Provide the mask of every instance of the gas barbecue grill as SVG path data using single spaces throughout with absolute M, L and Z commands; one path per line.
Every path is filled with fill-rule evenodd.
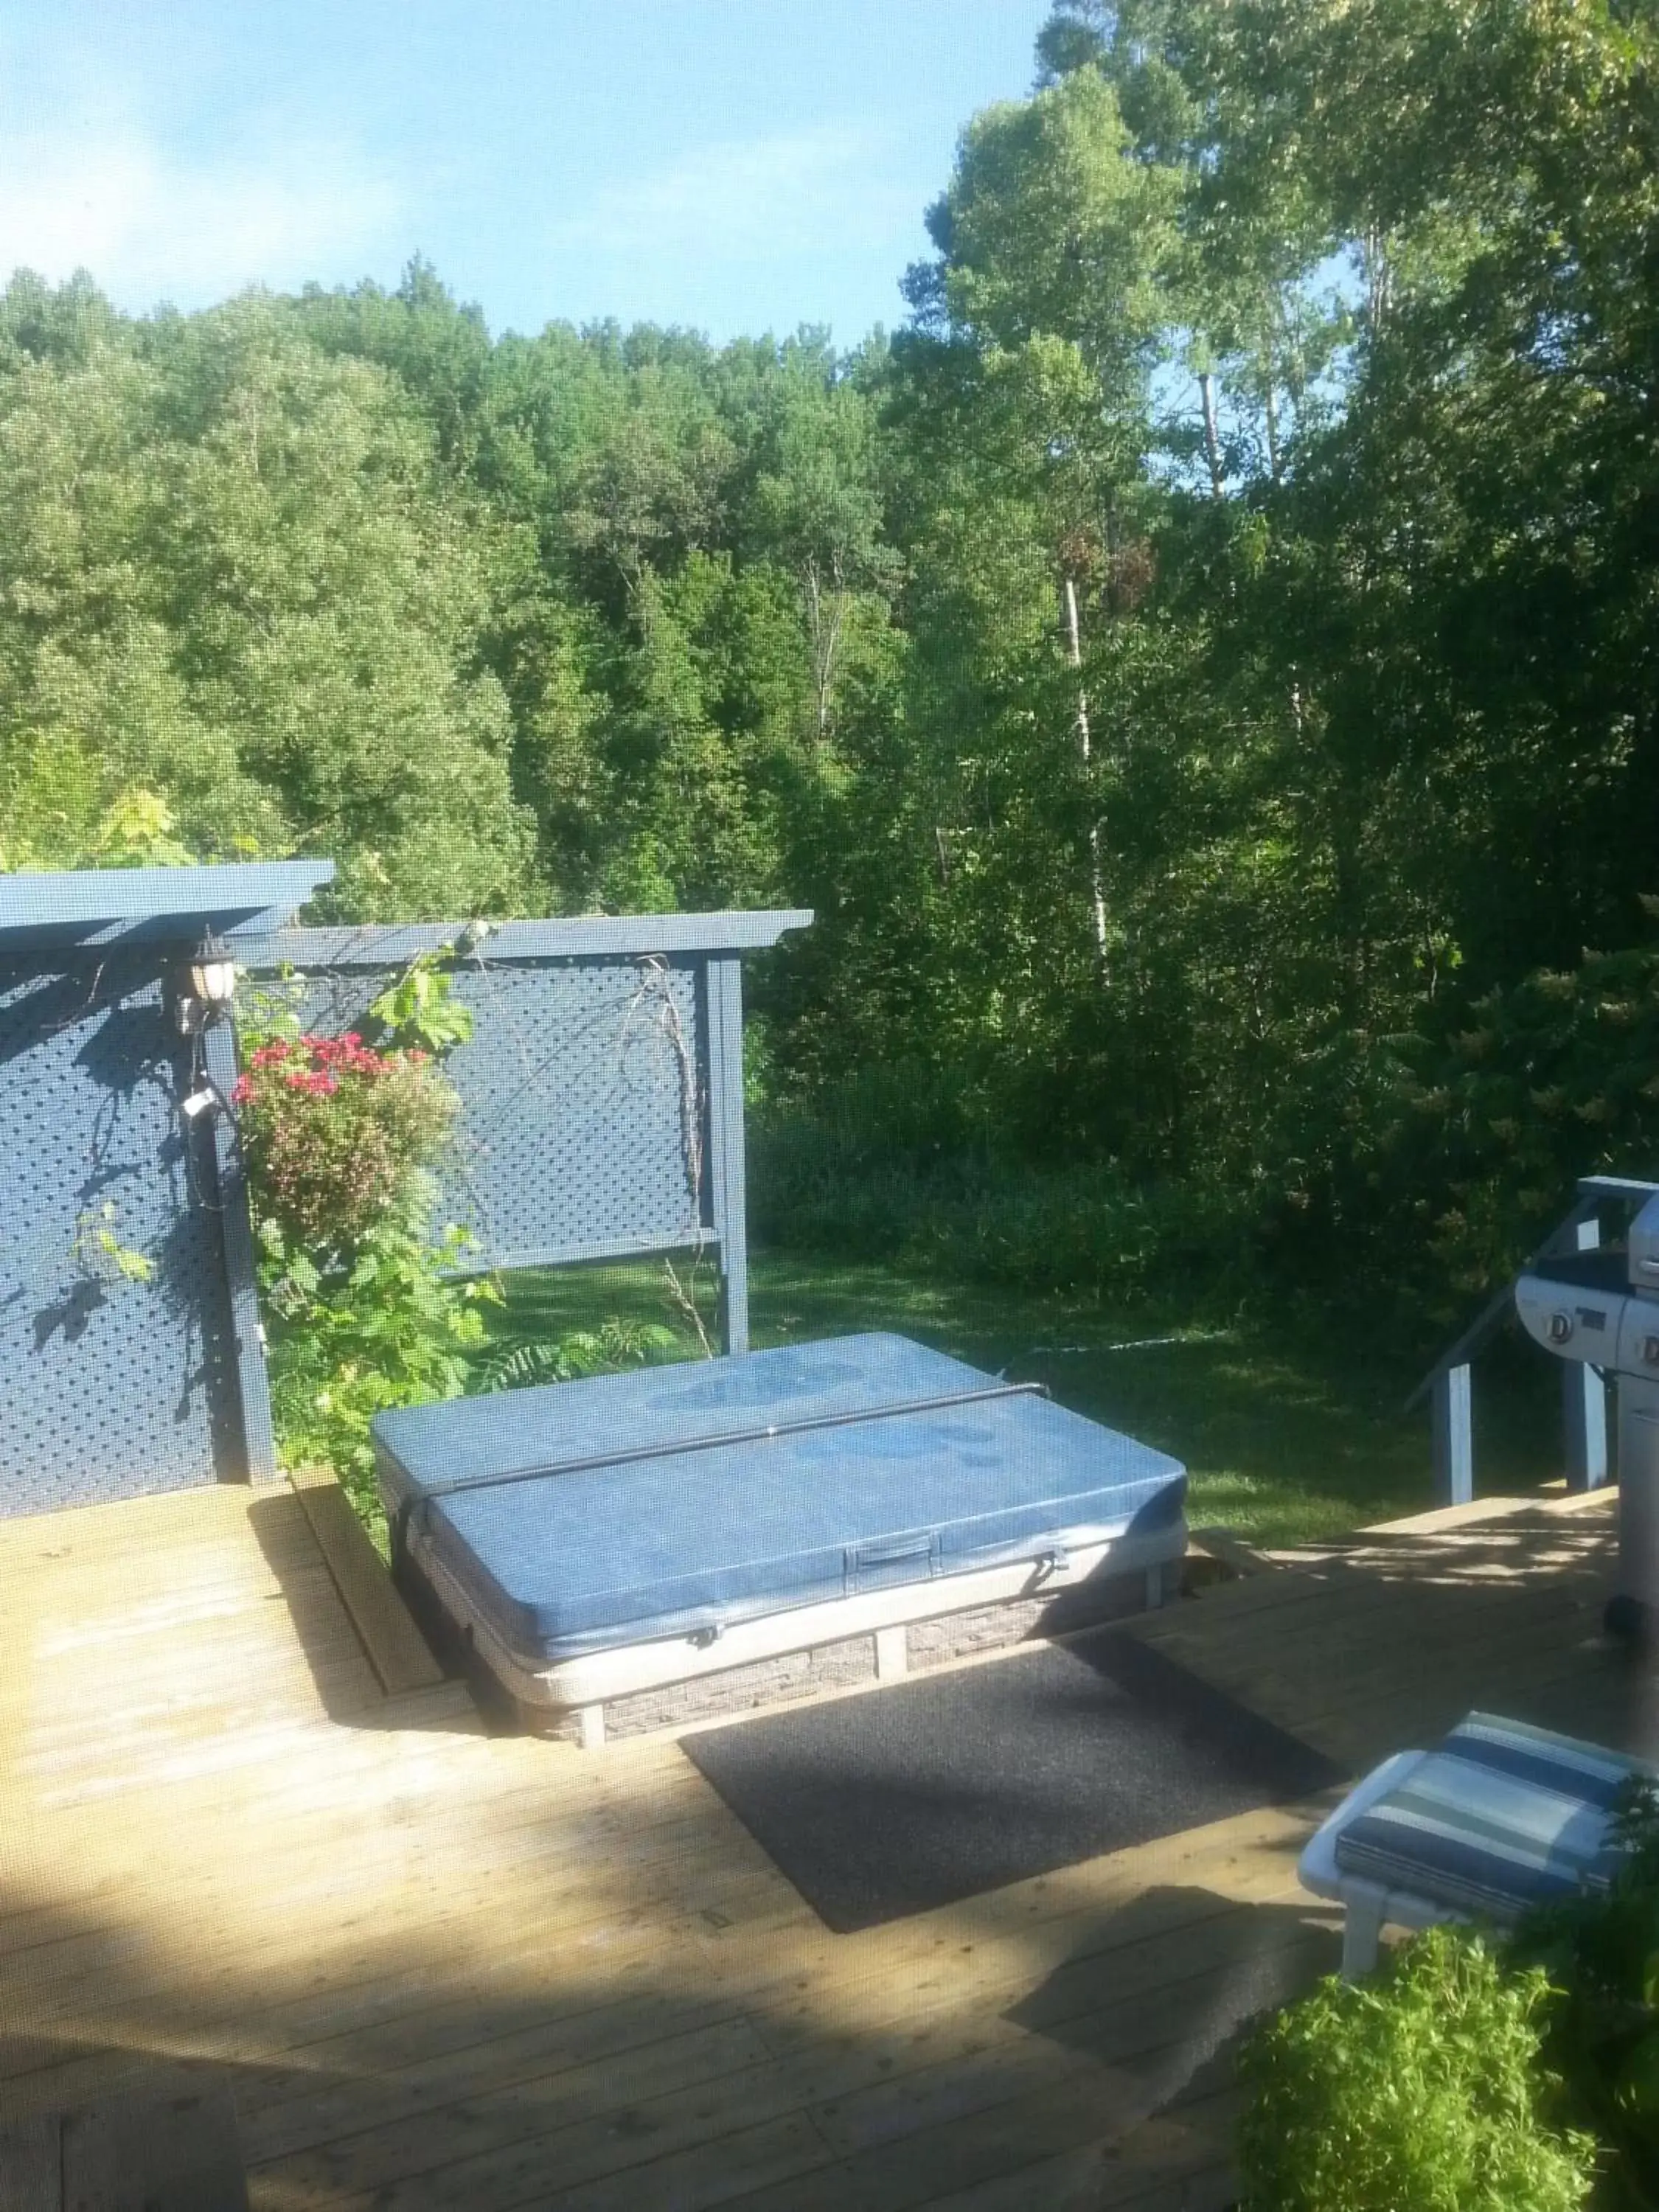
M 1626 1251 L 1601 1250 L 1541 1258 L 1516 1281 L 1516 1310 L 1529 1335 L 1558 1358 L 1587 1363 L 1616 1384 L 1620 1529 L 1618 1589 L 1606 1609 L 1608 1632 L 1627 1640 L 1649 1640 L 1659 1622 L 1659 1193 L 1643 1206 L 1630 1227 Z

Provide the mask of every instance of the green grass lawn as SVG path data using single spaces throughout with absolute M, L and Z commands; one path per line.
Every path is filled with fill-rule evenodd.
M 751 1333 L 756 1347 L 879 1328 L 904 1334 L 990 1370 L 1045 1382 L 1059 1401 L 1178 1455 L 1191 1469 L 1193 1524 L 1223 1524 L 1259 1544 L 1290 1545 L 1433 1505 L 1427 1411 L 1401 1412 L 1417 1373 L 1363 1346 L 1350 1332 L 1261 1314 L 1222 1330 L 1188 1331 L 1068 1300 L 808 1257 L 771 1253 L 751 1261 Z M 1487 1494 L 1529 1487 L 1559 1474 L 1559 1370 L 1521 1346 L 1499 1345 L 1476 1371 L 1476 1485 Z M 512 1280 L 503 1325 L 556 1337 L 614 1316 L 634 1321 L 673 1322 L 657 1266 L 526 1274 Z M 688 1357 L 698 1347 L 684 1324 L 678 1331 Z

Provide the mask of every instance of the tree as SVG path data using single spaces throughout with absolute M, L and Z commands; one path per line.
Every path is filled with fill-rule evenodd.
M 773 561 L 793 576 L 799 590 L 810 652 L 813 735 L 823 744 L 832 734 L 835 693 L 846 629 L 860 593 L 886 602 L 898 582 L 899 563 L 885 541 L 874 406 L 852 383 L 803 372 L 789 362 L 761 450 L 760 468 L 749 501 L 749 543 L 761 558 Z
M 344 912 L 488 911 L 524 898 L 529 854 L 507 784 L 507 714 L 499 686 L 471 664 L 484 606 L 484 568 L 434 477 L 431 438 L 395 378 L 368 364 L 321 355 L 273 303 L 254 297 L 207 315 L 121 329 L 62 363 L 26 358 L 0 384 L 0 488 L 13 522 L 0 555 L 0 732 L 13 836 L 47 862 L 72 858 L 118 790 L 139 785 L 172 808 L 185 844 L 203 855 L 320 848 L 343 863 L 334 900 Z
M 964 133 L 955 179 L 928 218 L 940 260 L 912 274 L 908 287 L 923 325 L 973 355 L 979 380 L 979 419 L 990 429 L 998 473 L 1023 472 L 1033 523 L 1052 547 L 1062 648 L 1073 669 L 1083 666 L 1080 583 L 1095 550 L 1117 536 L 1122 509 L 1133 501 L 1149 441 L 1149 387 L 1165 323 L 1164 264 L 1171 251 L 1179 178 L 1157 162 L 1138 161 L 1114 91 L 1097 70 L 1083 70 L 1040 91 L 1029 102 L 988 110 Z M 1111 932 L 1099 819 L 1084 827 L 1089 914 L 1100 969 L 1108 967 Z M 1096 768 L 1096 743 L 1086 689 L 1075 691 L 1071 720 L 1085 783 Z

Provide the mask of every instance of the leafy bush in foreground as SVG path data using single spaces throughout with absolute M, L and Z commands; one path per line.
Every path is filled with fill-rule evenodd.
M 1243 2205 L 1250 2212 L 1569 2212 L 1589 2201 L 1598 2153 L 1592 2136 L 1550 2126 L 1545 2116 L 1555 2084 L 1539 2062 L 1550 1988 L 1541 1969 L 1510 1972 L 1480 1937 L 1443 1927 L 1405 1944 L 1376 1975 L 1357 1984 L 1330 1978 L 1261 2028 L 1242 2052 L 1239 2070 L 1250 2098 L 1238 2137 Z
M 1550 1985 L 1543 2050 L 1544 2063 L 1561 2081 L 1563 2110 L 1574 2124 L 1593 2132 L 1603 2148 L 1604 2166 L 1596 2203 L 1611 2212 L 1650 2212 L 1659 2201 L 1659 1796 L 1645 1782 L 1631 1784 L 1617 1817 L 1616 1834 L 1624 1855 L 1612 1882 L 1533 1912 L 1516 1929 L 1510 1948 L 1510 1964 L 1542 1972 Z

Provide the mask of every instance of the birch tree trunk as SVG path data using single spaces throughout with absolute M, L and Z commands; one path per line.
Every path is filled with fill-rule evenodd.
M 1224 498 L 1224 479 L 1212 373 L 1205 370 L 1199 374 L 1206 451 L 1210 476 L 1212 498 L 1218 501 Z
M 1374 339 L 1380 331 L 1391 307 L 1393 294 L 1392 274 L 1387 239 L 1379 227 L 1373 225 L 1366 228 L 1362 239 L 1362 263 L 1366 296 L 1366 319 L 1369 333 Z
M 1095 820 L 1088 829 L 1092 921 L 1098 963 L 1103 979 L 1108 967 L 1108 933 L 1099 823 Z M 1075 671 L 1082 668 L 1079 600 L 1075 579 L 1068 574 L 1062 580 L 1062 618 L 1068 663 Z M 1086 696 L 1079 684 L 1076 709 L 1075 726 L 1082 759 L 1086 768 L 1091 761 L 1091 737 Z
M 826 594 L 816 558 L 809 556 L 804 572 L 814 683 L 816 735 L 821 744 L 829 736 L 836 660 L 846 604 L 846 594 L 839 562 L 834 564 L 832 590 Z

